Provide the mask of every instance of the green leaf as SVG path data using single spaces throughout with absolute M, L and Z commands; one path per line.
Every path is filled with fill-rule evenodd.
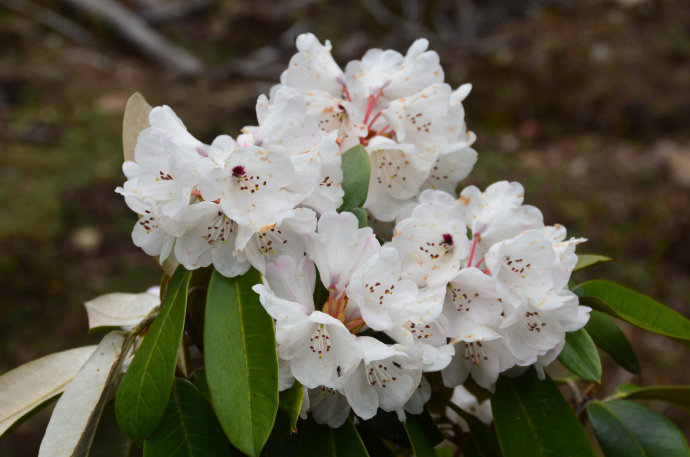
M 531 369 L 518 378 L 499 377 L 491 404 L 501 449 L 505 457 L 594 457 L 594 451 L 589 443 L 584 429 L 554 383 L 547 377 L 543 381 L 538 379 L 535 371 Z
M 690 386 L 686 385 L 675 385 L 653 386 L 645 387 L 632 384 L 625 384 L 617 387 L 618 397 L 640 400 L 657 400 L 669 403 L 681 409 L 690 415 Z
M 573 270 L 573 272 L 588 268 L 596 265 L 600 263 L 612 261 L 612 258 L 600 255 L 590 254 L 577 254 L 578 260 L 576 265 Z
M 456 454 L 456 448 L 453 446 L 442 446 L 444 447 L 436 448 L 435 450 L 436 454 L 436 457 L 454 457 Z M 474 456 L 467 454 L 463 454 L 467 457 L 472 457 Z M 482 454 L 474 454 L 479 456 Z
M 166 410 L 173 381 L 178 351 L 182 337 L 186 310 L 188 285 L 191 273 L 179 266 L 168 284 L 162 306 L 158 316 L 150 327 L 124 377 L 117 393 L 115 405 L 118 422 L 125 433 L 136 442 L 140 441 L 153 433 Z
M 381 457 L 395 457 L 395 455 L 392 451 L 380 437 L 366 428 L 362 427 L 360 423 L 357 427 L 359 434 L 370 456 Z
M 559 360 L 568 370 L 586 380 L 600 383 L 602 372 L 601 361 L 596 347 L 592 339 L 584 328 L 574 332 L 567 332 L 565 340 L 565 345 L 559 356 Z
M 222 457 L 234 454 L 215 415 L 202 395 L 194 385 L 183 379 L 177 378 L 174 383 L 169 402 L 162 420 L 153 435 L 144 442 L 144 457 L 210 457 L 217 456 Z
M 361 208 L 356 208 L 349 210 L 357 217 L 359 224 L 359 228 L 366 227 L 368 223 L 368 217 L 367 212 L 365 209 Z
M 415 457 L 435 457 L 436 454 L 432 445 L 426 433 L 420 416 L 416 415 L 408 415 L 404 425 L 405 429 L 413 450 Z
M 122 364 L 134 337 L 126 338 L 124 333 L 115 330 L 104 337 L 94 352 L 68 386 L 54 408 L 38 453 L 39 457 L 68 457 L 78 455 L 88 455 L 105 405 L 109 399 L 112 387 L 118 383 L 122 373 Z
M 628 371 L 635 374 L 639 374 L 639 362 L 628 340 L 622 330 L 618 327 L 613 319 L 607 315 L 601 312 L 592 310 L 590 314 L 590 318 L 585 328 L 596 345 L 610 356 L 615 362 Z
M 467 455 L 475 455 L 485 457 L 501 457 L 501 452 L 496 432 L 490 428 L 475 416 L 460 410 L 455 412 L 462 411 L 461 415 L 468 425 L 470 430 L 470 433 L 463 443 L 463 449 Z
M 206 372 L 204 368 L 198 368 L 193 372 L 192 376 L 192 380 L 194 384 L 207 401 L 211 404 L 211 398 L 207 380 L 206 376 Z
M 643 406 L 627 400 L 615 400 L 604 402 L 593 401 L 587 407 L 589 418 L 600 445 L 606 457 L 690 457 L 690 452 L 687 443 L 679 429 L 667 418 L 658 413 Z
M 260 304 L 258 296 L 250 287 L 261 282 L 261 276 L 254 268 L 241 277 L 227 278 L 215 271 L 212 276 L 207 297 L 204 336 L 204 354 L 206 375 L 213 406 L 225 433 L 236 448 L 248 455 L 257 456 L 268 438 L 275 420 L 279 401 L 278 390 L 278 366 L 273 321 Z
M 579 285 L 573 290 L 581 297 L 586 298 L 582 303 L 624 320 L 643 329 L 683 341 L 687 344 L 690 340 L 690 321 L 679 313 L 649 297 L 620 285 L 602 280 L 592 280 Z
M 291 432 L 294 433 L 297 429 L 297 423 L 304 398 L 304 387 L 299 382 L 295 381 L 292 387 L 279 393 L 279 409 L 287 418 Z
M 300 422 L 299 439 L 297 457 L 368 457 L 369 455 L 355 427 L 349 419 L 340 428 L 334 429 L 326 425 L 318 424 L 311 419 Z
M 343 176 L 342 187 L 344 191 L 343 203 L 339 211 L 350 211 L 356 208 L 360 208 L 365 202 L 367 197 L 370 177 L 370 163 L 368 155 L 365 149 L 361 145 L 357 145 L 346 151 L 342 156 L 342 165 Z

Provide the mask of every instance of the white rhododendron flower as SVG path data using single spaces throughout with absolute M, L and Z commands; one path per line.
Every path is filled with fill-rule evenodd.
M 449 401 L 465 412 L 475 416 L 485 424 L 490 426 L 493 421 L 493 414 L 491 408 L 491 402 L 488 398 L 480 402 L 477 397 L 463 386 L 456 386 Z M 453 422 L 457 424 L 466 432 L 471 432 L 467 423 L 458 413 L 449 407 L 446 412 L 448 418 Z
M 524 203 L 524 188 L 517 182 L 499 181 L 482 190 L 470 185 L 456 194 L 457 184 L 470 173 L 477 159 L 474 134 L 466 128 L 464 102 L 472 87 L 468 83 L 454 89 L 446 83 L 439 58 L 426 39 L 415 40 L 405 54 L 392 50 L 373 49 L 342 67 L 332 58 L 330 42 L 321 43 L 312 33 L 297 37 L 297 51 L 269 95 L 257 98 L 256 121 L 234 137 L 220 134 L 208 145 L 194 138 L 168 106 L 151 109 L 148 126 L 139 136 L 133 159 L 122 166 L 127 180 L 117 191 L 139 217 L 131 234 L 136 245 L 162 262 L 178 263 L 189 270 L 211 266 L 226 277 L 241 276 L 252 267 L 262 274 L 262 282 L 252 287 L 275 326 L 280 391 L 299 383 L 305 391 L 300 415 L 335 428 L 341 426 L 352 412 L 365 421 L 381 410 L 395 413 L 403 421 L 406 413 L 421 414 L 433 388 L 424 373 L 440 371 L 444 385 L 455 388 L 452 402 L 486 421 L 490 419 L 488 403 L 479 404 L 462 386 L 470 376 L 478 385 L 492 391 L 500 373 L 534 367 L 540 375 L 564 348 L 566 334 L 584 327 L 590 311 L 567 286 L 578 258 L 574 251 L 584 238 L 569 238 L 563 225 L 545 226 L 540 210 Z M 351 147 L 358 147 L 361 160 L 369 159 L 370 168 L 348 163 Z
M 402 220 L 396 224 L 391 245 L 398 249 L 401 255 L 404 276 L 414 280 L 419 286 L 428 285 L 432 287 L 444 286 L 463 264 L 471 249 L 466 235 L 467 229 L 459 211 L 461 205 L 449 194 L 439 191 L 424 191 L 420 197 L 420 203 L 412 211 L 411 216 Z
M 281 83 L 272 89 L 272 97 L 278 99 L 287 86 L 306 96 L 309 114 L 318 119 L 319 126 L 326 131 L 337 131 L 342 152 L 357 144 L 363 144 L 370 156 L 372 172 L 369 194 L 365 207 L 379 220 L 390 221 L 395 219 L 404 202 L 410 202 L 423 186 L 451 190 L 472 170 L 478 155 L 470 147 L 475 140 L 474 134 L 466 129 L 462 103 L 472 87 L 467 83 L 454 91 L 444 81 L 444 73 L 437 53 L 428 49 L 429 42 L 425 39 L 415 41 L 404 56 L 397 51 L 376 49 L 368 50 L 362 59 L 349 62 L 343 71 L 332 57 L 330 41 L 323 46 L 313 34 L 302 34 L 297 39 L 297 52 L 281 76 Z

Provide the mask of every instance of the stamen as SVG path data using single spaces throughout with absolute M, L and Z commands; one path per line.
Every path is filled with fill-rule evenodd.
M 417 323 L 409 321 L 404 324 L 407 329 L 412 335 L 415 339 L 426 339 L 434 335 L 430 328 L 430 324 Z
M 225 215 L 222 211 L 218 211 L 216 216 L 207 227 L 207 233 L 202 238 L 206 240 L 209 245 L 213 245 L 219 241 L 223 244 L 226 244 L 229 236 L 234 230 L 234 222 Z
M 383 128 L 376 133 L 375 136 L 383 135 L 383 133 L 391 126 L 388 124 L 386 124 Z
M 378 384 L 383 388 L 386 388 L 388 383 L 397 381 L 397 377 L 392 375 L 389 371 L 389 367 L 383 362 L 379 361 L 374 361 L 365 364 L 367 380 L 372 387 Z M 400 366 L 396 361 L 391 361 L 398 369 Z
M 377 119 L 382 115 L 382 111 L 379 112 L 379 113 L 374 116 L 367 126 L 367 130 L 371 130 L 371 128 Z
M 478 234 L 474 234 L 473 238 L 473 242 L 468 262 L 467 267 L 471 267 L 473 258 L 474 256 L 477 245 L 480 239 L 480 235 Z
M 364 120 L 363 120 L 366 125 L 370 116 L 378 100 L 381 96 L 383 92 L 383 88 L 380 88 L 376 95 L 370 95 L 368 99 L 368 103 L 365 114 Z
M 539 317 L 539 313 L 537 311 L 531 312 L 527 311 L 524 315 L 524 320 L 530 332 L 537 331 L 535 332 L 540 333 L 542 328 L 546 326 L 546 323 L 542 321 Z
M 482 344 L 479 340 L 474 342 L 465 342 L 465 353 L 464 358 L 469 361 L 473 364 L 479 366 L 482 360 L 486 361 L 488 358 L 485 354 L 482 347 Z
M 358 318 L 348 322 L 346 325 L 346 327 L 350 332 L 355 333 L 364 325 L 364 321 L 362 318 Z
M 342 82 L 343 90 L 343 91 L 346 96 L 347 101 L 350 102 L 352 101 L 350 93 L 346 83 Z
M 309 348 L 313 353 L 318 354 L 320 360 L 322 359 L 325 352 L 329 352 L 331 349 L 331 345 L 330 336 L 325 325 L 323 324 L 319 324 L 309 341 L 311 342 Z

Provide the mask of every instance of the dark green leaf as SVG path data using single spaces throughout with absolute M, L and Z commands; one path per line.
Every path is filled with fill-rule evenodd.
M 579 285 L 573 290 L 581 297 L 591 297 L 595 300 L 589 299 L 583 300 L 583 303 L 596 309 L 620 318 L 643 329 L 683 341 L 686 343 L 690 342 L 690 321 L 680 314 L 649 297 L 620 285 L 602 280 L 592 280 Z
M 686 440 L 676 426 L 667 418 L 643 406 L 627 400 L 613 400 L 606 402 L 592 402 L 587 407 L 588 414 L 597 438 L 606 457 L 690 457 L 690 452 Z
M 211 404 L 211 398 L 207 380 L 206 376 L 206 372 L 204 368 L 199 368 L 193 372 L 192 376 L 192 380 L 194 384 L 207 401 Z
M 576 265 L 573 270 L 573 272 L 577 271 L 591 267 L 600 263 L 612 261 L 614 259 L 604 256 L 600 255 L 588 254 L 577 254 L 578 261 Z
M 175 379 L 169 402 L 162 420 L 153 435 L 144 442 L 144 457 L 225 457 L 234 454 L 215 415 L 202 395 L 193 384 L 183 379 Z
M 408 415 L 404 425 L 405 429 L 413 450 L 415 457 L 435 457 L 436 455 L 433 446 L 426 433 L 420 416 L 416 415 Z
M 336 429 L 330 428 L 329 426 L 318 424 L 311 419 L 300 422 L 298 451 L 297 453 L 298 457 L 368 457 L 369 455 L 355 427 L 349 419 L 340 427 Z
M 361 208 L 355 208 L 348 211 L 352 212 L 357 218 L 359 223 L 359 228 L 366 227 L 368 224 L 368 217 L 367 212 L 365 209 Z
M 626 427 L 622 420 L 613 413 L 604 403 L 598 402 L 592 402 L 587 407 L 588 416 L 602 449 L 607 457 L 625 456 L 626 457 L 648 457 L 644 449 L 633 432 Z
M 462 416 L 469 425 L 470 433 L 463 444 L 463 451 L 467 447 L 474 450 L 474 455 L 485 457 L 501 457 L 501 452 L 496 432 L 494 431 L 473 415 L 463 412 Z
M 618 393 L 620 397 L 641 400 L 657 400 L 667 402 L 681 409 L 690 415 L 690 386 L 686 385 L 675 385 L 653 386 L 645 387 L 632 384 L 625 384 L 618 387 Z
M 392 451 L 381 438 L 367 429 L 359 425 L 357 429 L 369 455 L 377 457 L 396 457 Z
M 182 336 L 186 309 L 188 284 L 191 274 L 182 267 L 178 267 L 168 285 L 160 312 L 148 331 L 125 375 L 117 393 L 115 405 L 118 422 L 125 433 L 136 442 L 151 435 L 156 428 L 166 409 L 173 380 L 178 352 Z
M 445 438 L 438 428 L 436 423 L 429 412 L 425 408 L 423 412 L 415 417 L 417 417 L 420 425 L 425 435 L 432 446 L 435 446 L 442 442 Z M 408 414 L 408 418 L 413 415 Z
M 343 203 L 341 207 L 341 211 L 350 211 L 355 208 L 359 208 L 363 205 L 367 198 L 370 175 L 370 163 L 368 155 L 365 149 L 361 145 L 357 145 L 346 151 L 342 156 L 342 166 L 343 176 L 342 187 L 344 191 Z
M 592 310 L 590 314 L 590 318 L 585 328 L 596 345 L 605 352 L 622 367 L 632 373 L 639 374 L 639 364 L 636 356 L 628 340 L 625 335 L 612 318 L 601 312 Z
M 379 409 L 376 415 L 373 418 L 359 422 L 359 428 L 365 429 L 373 434 L 381 437 L 396 444 L 407 448 L 411 447 L 407 434 L 402 424 L 399 420 L 395 412 L 387 412 Z
M 278 367 L 275 337 L 272 320 L 261 305 L 257 294 L 252 291 L 251 287 L 262 282 L 259 273 L 252 269 L 242 277 L 227 278 L 215 271 L 212 276 L 207 297 L 204 336 L 206 376 L 214 409 L 226 434 L 234 446 L 246 454 L 254 456 L 258 455 L 271 432 L 278 408 Z
M 501 449 L 505 457 L 593 457 L 595 454 L 588 441 L 585 431 L 566 401 L 550 378 L 539 380 L 534 370 L 530 369 L 519 378 L 499 377 L 491 404 Z
M 299 382 L 295 381 L 292 387 L 279 393 L 279 411 L 287 417 L 290 429 L 294 433 L 297 429 L 297 423 L 304 398 L 304 387 Z
M 559 360 L 568 370 L 586 380 L 600 383 L 602 372 L 601 361 L 596 347 L 592 339 L 584 328 L 574 332 L 567 332 L 565 340 L 565 345 L 559 356 Z
M 435 450 L 436 454 L 436 457 L 454 457 L 456 454 L 456 448 L 452 446 L 442 446 L 444 447 L 436 448 Z M 468 454 L 464 453 L 465 457 L 475 457 L 472 455 Z

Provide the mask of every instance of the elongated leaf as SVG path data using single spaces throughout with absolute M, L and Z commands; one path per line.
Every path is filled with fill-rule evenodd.
M 212 276 L 207 297 L 204 336 L 204 356 L 206 364 L 206 375 L 214 409 L 226 434 L 234 446 L 246 454 L 254 456 L 258 455 L 271 432 L 278 408 L 278 367 L 275 338 L 272 320 L 262 307 L 257 296 L 250 287 L 261 282 L 260 274 L 253 269 L 241 277 L 227 278 L 215 271 Z
M 297 457 L 368 457 L 369 455 L 355 427 L 349 419 L 340 428 L 334 429 L 326 425 L 318 424 L 311 419 L 300 422 L 300 427 Z
M 118 422 L 125 433 L 132 439 L 137 442 L 149 436 L 154 432 L 164 413 L 168 403 L 170 390 L 173 382 L 178 350 L 180 345 L 183 331 L 187 300 L 187 292 L 190 276 L 189 272 L 180 267 L 175 273 L 168 284 L 160 312 L 148 331 L 125 375 L 116 396 L 116 413 Z
M 633 432 L 627 428 L 621 419 L 603 403 L 599 402 L 592 402 L 587 407 L 588 415 L 599 441 L 603 451 L 607 457 L 625 456 L 626 457 L 649 457 Z
M 590 314 L 590 318 L 585 328 L 592 339 L 597 346 L 606 353 L 623 368 L 632 373 L 639 374 L 639 362 L 628 340 L 622 330 L 618 327 L 613 319 L 607 315 L 601 312 L 592 310 Z
M 126 293 L 112 293 L 103 295 L 84 303 L 87 312 L 89 325 L 90 330 L 102 327 L 130 327 L 135 326 L 149 314 L 155 307 L 160 305 L 160 300 L 158 295 L 144 292 L 136 294 Z
M 669 419 L 643 406 L 627 400 L 614 400 L 605 402 L 592 402 L 587 407 L 588 414 L 597 438 L 606 457 L 690 457 L 690 450 L 684 436 Z
M 343 176 L 342 187 L 344 191 L 343 203 L 341 207 L 341 211 L 350 211 L 356 208 L 360 208 L 365 202 L 367 197 L 370 175 L 370 163 L 368 155 L 365 149 L 361 145 L 357 145 L 346 151 L 342 156 L 342 166 Z
M 496 433 L 490 428 L 475 416 L 464 411 L 459 408 L 452 409 L 461 416 L 468 424 L 471 433 L 466 437 L 462 447 L 464 452 L 469 456 L 494 457 L 501 457 L 500 447 Z
M 17 421 L 52 398 L 62 393 L 97 347 L 91 346 L 77 348 L 45 356 L 20 366 L 0 376 L 0 437 Z
M 542 381 L 538 379 L 534 370 L 531 369 L 518 378 L 499 377 L 491 403 L 498 436 L 502 452 L 505 457 L 563 457 L 593 457 L 595 454 L 589 443 L 584 429 L 554 383 L 548 377 Z
M 405 429 L 413 450 L 415 457 L 435 457 L 436 455 L 432 444 L 429 440 L 419 416 L 415 415 L 408 415 L 404 425 Z
M 134 152 L 138 137 L 140 132 L 149 126 L 149 114 L 152 108 L 138 91 L 131 95 L 126 104 L 123 120 L 123 153 L 125 161 L 134 161 Z
M 620 285 L 602 280 L 592 280 L 579 285 L 573 290 L 581 297 L 591 297 L 596 300 L 585 300 L 584 303 L 596 309 L 620 318 L 643 329 L 690 343 L 690 321 L 680 314 L 649 297 Z
M 39 449 L 39 457 L 54 457 L 87 456 L 102 412 L 113 384 L 118 381 L 120 374 L 127 344 L 125 334 L 115 331 L 105 336 L 94 352 L 68 386 L 55 407 Z
M 200 368 L 195 370 L 192 377 L 193 382 L 195 386 L 209 403 L 211 403 L 211 398 L 207 380 L 206 373 L 204 368 Z
M 596 347 L 592 339 L 584 328 L 574 332 L 570 332 L 566 334 L 565 345 L 559 357 L 560 362 L 573 373 L 584 379 L 595 382 L 600 383 L 602 372 L 601 361 Z
M 686 385 L 673 385 L 653 386 L 645 387 L 632 384 L 625 384 L 618 387 L 618 397 L 640 400 L 655 400 L 667 402 L 681 409 L 690 415 L 690 386 Z
M 395 457 L 394 453 L 390 449 L 381 438 L 367 429 L 357 425 L 357 430 L 367 451 L 370 456 L 381 457 Z
M 573 272 L 577 271 L 591 267 L 600 263 L 612 261 L 614 259 L 604 256 L 600 255 L 588 254 L 577 254 L 578 261 L 576 265 L 573 270 Z
M 202 395 L 193 384 L 183 379 L 177 378 L 174 383 L 169 402 L 162 420 L 153 435 L 144 442 L 144 457 L 225 457 L 234 454 L 215 415 Z
M 287 417 L 290 431 L 294 433 L 297 429 L 297 423 L 304 398 L 304 387 L 299 382 L 295 381 L 292 387 L 279 393 L 279 410 Z

